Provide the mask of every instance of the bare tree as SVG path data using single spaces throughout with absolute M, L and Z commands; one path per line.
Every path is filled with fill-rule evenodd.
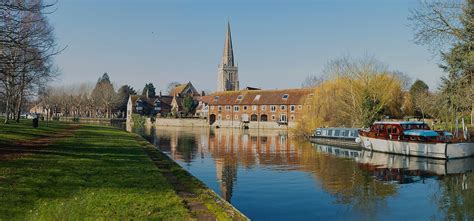
M 168 95 L 173 95 L 174 90 L 176 86 L 180 85 L 180 83 L 178 82 L 172 82 L 168 84 L 167 89 Z
M 13 0 L 11 1 L 1 1 L 0 7 L 0 81 L 5 97 L 6 123 L 12 118 L 19 120 L 22 108 L 26 97 L 36 90 L 41 85 L 53 77 L 56 72 L 54 71 L 51 58 L 60 52 L 55 43 L 53 35 L 53 29 L 50 25 L 43 11 L 53 5 L 46 4 L 41 0 Z

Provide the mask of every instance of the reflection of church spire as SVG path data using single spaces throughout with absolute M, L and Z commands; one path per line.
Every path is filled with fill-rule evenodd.
M 216 173 L 217 179 L 220 185 L 220 194 L 222 198 L 229 202 L 231 201 L 233 190 L 233 184 L 236 179 L 237 173 L 237 165 L 232 161 L 234 160 L 227 161 L 230 159 L 216 159 Z

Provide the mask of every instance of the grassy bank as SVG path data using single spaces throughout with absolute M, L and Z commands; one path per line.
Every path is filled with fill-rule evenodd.
M 137 136 L 111 127 L 87 125 L 74 126 L 63 123 L 53 123 L 47 128 L 42 125 L 37 129 L 33 129 L 27 121 L 19 124 L 0 125 L 0 154 L 5 155 L 0 160 L 0 220 L 21 219 L 59 220 L 70 219 L 161 219 L 186 220 L 196 218 L 215 218 L 226 220 L 240 217 L 230 208 L 210 195 L 207 188 L 164 155 L 153 148 L 146 142 Z M 23 145 L 30 143 L 38 143 L 38 141 L 45 142 L 47 146 Z M 192 208 L 196 205 L 201 205 L 206 208 Z M 63 134 L 54 138 L 53 134 Z

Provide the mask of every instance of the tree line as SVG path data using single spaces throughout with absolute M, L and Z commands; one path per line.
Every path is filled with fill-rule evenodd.
M 46 111 L 46 117 L 59 117 L 63 116 L 68 117 L 80 117 L 103 118 L 121 118 L 125 117 L 129 96 L 137 94 L 133 87 L 126 85 L 121 86 L 116 92 L 108 74 L 109 73 L 104 73 L 98 80 L 95 85 L 88 83 L 83 83 L 75 85 L 65 86 L 51 86 L 40 92 L 37 103 Z M 149 86 L 147 85 L 144 90 Z
M 140 94 L 143 97 L 153 98 L 157 96 L 156 89 L 153 83 L 147 83 L 141 91 L 135 89 L 129 85 L 122 85 L 116 91 L 108 73 L 104 73 L 97 81 L 95 85 L 91 83 L 82 83 L 73 85 L 61 86 L 50 86 L 46 87 L 39 92 L 38 99 L 34 102 L 45 110 L 45 117 L 51 117 L 55 118 L 62 117 L 70 117 L 77 118 L 81 117 L 92 118 L 126 118 L 127 106 L 130 95 L 136 95 Z M 179 83 L 173 82 L 167 86 L 168 94 L 172 92 L 174 88 Z
M 0 1 L 0 94 L 4 111 L 6 114 L 5 123 L 12 119 L 19 121 L 20 115 L 26 103 L 26 97 L 37 94 L 38 90 L 50 81 L 50 80 L 58 74 L 53 65 L 53 56 L 57 55 L 61 50 L 57 45 L 54 38 L 54 29 L 49 23 L 46 15 L 52 12 L 55 3 L 47 3 L 41 0 L 11 0 L 7 1 Z
M 448 0 L 446 1 L 420 1 L 420 7 L 412 10 L 409 19 L 412 24 L 415 42 L 422 45 L 427 45 L 434 55 L 439 56 L 441 61 L 440 67 L 445 73 L 438 88 L 432 90 L 421 80 L 416 80 L 412 85 L 410 78 L 401 72 L 388 70 L 383 64 L 371 58 L 355 59 L 347 57 L 330 61 L 321 76 L 311 76 L 305 79 L 302 86 L 314 88 L 314 94 L 306 101 L 309 107 L 301 119 L 297 130 L 306 133 L 311 133 L 314 128 L 328 126 L 367 127 L 375 121 L 388 117 L 393 118 L 414 117 L 422 119 L 426 117 L 434 118 L 443 123 L 445 129 L 454 129 L 453 126 L 463 118 L 474 120 L 474 0 Z

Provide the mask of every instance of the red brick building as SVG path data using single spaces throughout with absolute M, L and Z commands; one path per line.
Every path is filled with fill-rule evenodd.
M 305 104 L 308 97 L 311 96 L 312 89 L 287 89 L 285 90 L 249 90 L 233 91 L 217 92 L 202 98 L 202 101 L 208 105 L 208 119 L 210 124 L 214 126 L 229 127 L 240 127 L 247 126 L 250 128 L 270 128 L 293 127 L 305 109 L 309 107 Z

